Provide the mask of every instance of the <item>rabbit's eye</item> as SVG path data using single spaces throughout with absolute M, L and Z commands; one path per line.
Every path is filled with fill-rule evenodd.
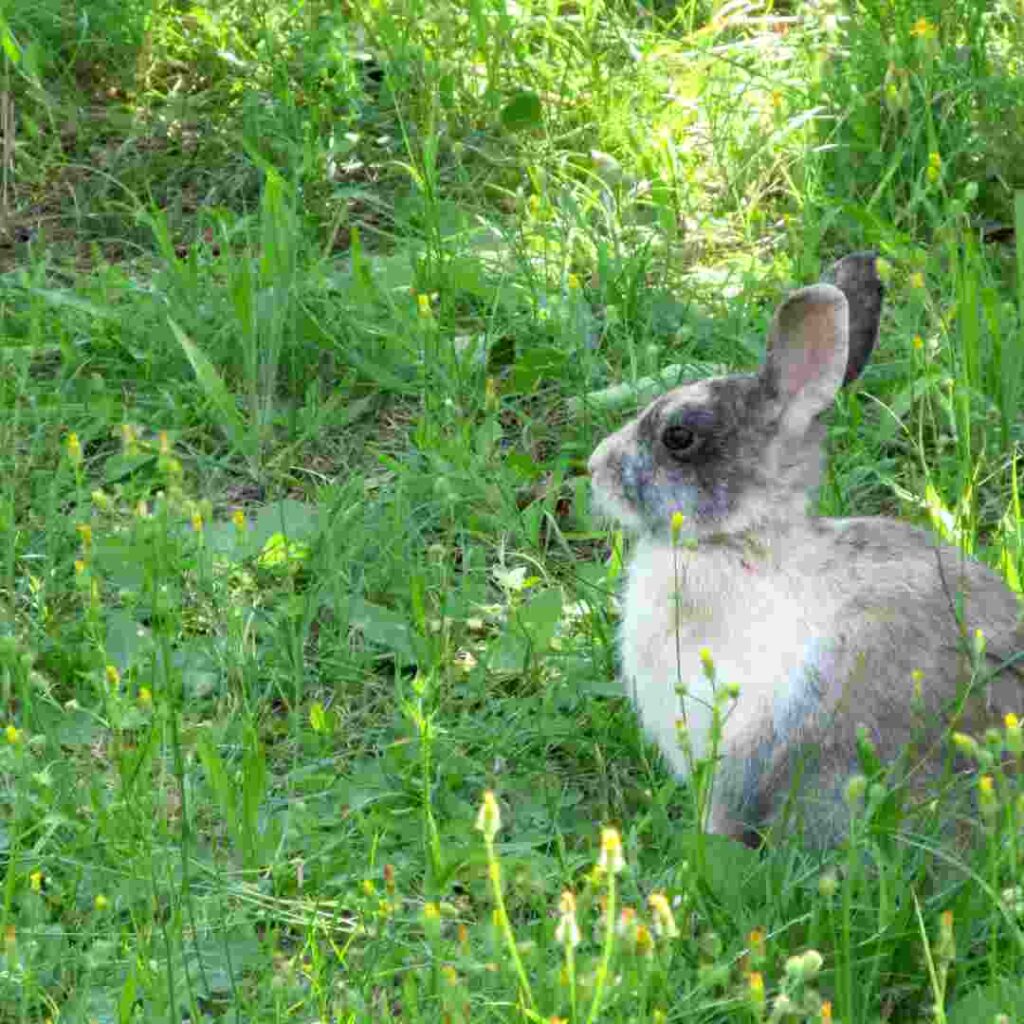
M 699 436 L 693 429 L 679 424 L 673 424 L 666 427 L 661 436 L 662 443 L 675 457 L 692 455 L 699 444 Z

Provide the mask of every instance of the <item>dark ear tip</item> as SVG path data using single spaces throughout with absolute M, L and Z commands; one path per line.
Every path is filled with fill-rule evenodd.
M 848 384 L 859 376 L 867 362 L 877 338 L 884 288 L 877 269 L 877 253 L 870 251 L 863 251 L 850 254 L 837 261 L 822 278 L 826 281 L 833 284 L 841 290 L 847 299 L 850 319 L 849 350 L 848 364 L 844 377 L 844 384 Z
M 873 293 L 879 297 L 884 293 L 884 287 L 877 271 L 877 253 L 873 251 L 861 251 L 845 256 L 833 264 L 823 276 L 822 280 L 836 285 L 851 299 L 862 293 L 869 295 Z

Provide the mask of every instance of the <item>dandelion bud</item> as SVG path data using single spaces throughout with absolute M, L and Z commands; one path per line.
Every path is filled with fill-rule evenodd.
M 867 787 L 867 779 L 862 775 L 855 775 L 848 781 L 844 795 L 846 803 L 851 809 L 859 805 L 865 794 Z
M 76 525 L 76 530 L 80 538 L 83 552 L 87 555 L 90 553 L 93 543 L 93 537 L 91 525 L 86 523 Z
M 670 938 L 677 938 L 679 933 L 670 904 L 663 893 L 656 892 L 650 894 L 648 898 L 648 904 L 652 912 L 655 932 L 659 937 Z
M 648 957 L 653 955 L 655 943 L 650 931 L 644 924 L 640 923 L 636 928 L 634 940 L 637 953 L 642 956 Z
M 935 958 L 941 962 L 948 964 L 955 958 L 955 942 L 953 928 L 953 911 L 947 910 L 940 915 L 939 933 L 934 952 Z
M 501 827 L 500 809 L 493 790 L 487 790 L 484 794 L 481 806 L 478 813 L 475 825 L 476 829 L 482 832 L 488 842 L 492 841 Z
M 835 870 L 830 868 L 824 871 L 819 879 L 818 886 L 819 895 L 826 899 L 830 899 L 834 896 L 838 889 L 839 882 Z
M 674 546 L 679 538 L 685 519 L 683 513 L 679 511 L 672 512 L 670 522 L 671 540 Z
M 67 435 L 66 445 L 68 458 L 71 464 L 77 468 L 82 464 L 83 458 L 80 442 L 77 433 L 71 432 Z
M 117 687 L 120 682 L 120 673 L 117 667 L 112 664 L 107 664 L 105 668 L 105 675 L 108 685 L 112 688 Z
M 562 945 L 576 947 L 581 941 L 581 934 L 576 917 L 576 902 L 575 895 L 569 890 L 563 890 L 559 902 L 559 921 L 555 931 L 555 941 Z
M 922 695 L 923 672 L 919 669 L 914 669 L 911 673 L 911 678 L 913 686 L 913 695 L 916 700 L 920 700 Z
M 601 845 L 597 865 L 600 870 L 613 874 L 619 874 L 624 868 L 625 864 L 622 849 L 621 838 L 617 829 L 610 827 L 602 828 L 601 837 Z
M 765 986 L 763 976 L 761 972 L 755 971 L 750 974 L 748 979 L 749 993 L 751 1000 L 759 1011 L 762 1009 L 765 1003 Z
M 952 735 L 952 741 L 958 753 L 973 760 L 977 760 L 979 753 L 979 746 L 974 738 L 966 734 L 955 732 Z
M 709 647 L 703 646 L 698 650 L 698 655 L 705 675 L 709 678 L 713 677 L 715 668 L 713 659 Z
M 804 966 L 802 957 L 798 955 L 787 957 L 784 968 L 787 978 L 798 982 L 802 980 L 804 975 Z
M 820 952 L 814 949 L 808 949 L 802 956 L 802 975 L 805 981 L 813 980 L 819 973 L 823 965 L 823 958 Z
M 979 628 L 973 633 L 973 650 L 976 657 L 980 659 L 985 656 L 986 646 L 986 639 L 983 631 Z
M 995 791 L 993 777 L 987 773 L 978 777 L 978 789 L 979 809 L 983 818 L 990 822 L 994 817 L 998 808 L 998 803 Z
M 1005 716 L 1005 726 L 1006 734 L 1005 741 L 1007 750 L 1016 757 L 1019 758 L 1024 754 L 1024 738 L 1022 738 L 1022 728 L 1017 715 L 1010 713 Z

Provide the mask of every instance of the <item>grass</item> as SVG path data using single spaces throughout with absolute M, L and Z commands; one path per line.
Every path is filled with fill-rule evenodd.
M 695 832 L 691 799 L 646 746 L 615 677 L 613 601 L 622 552 L 589 513 L 584 461 L 599 439 L 637 406 L 633 387 L 661 371 L 692 376 L 754 366 L 772 303 L 841 252 L 872 246 L 887 260 L 889 292 L 880 349 L 861 387 L 837 403 L 821 509 L 828 514 L 888 512 L 915 518 L 995 566 L 1019 592 L 1024 565 L 1020 454 L 1024 437 L 1023 9 L 1011 0 L 809 4 L 419 3 L 61 3 L 0 7 L 1 92 L 7 103 L 0 219 L 0 780 L 0 1019 L 15 1021 L 836 1021 L 1023 1020 L 1024 916 L 1020 780 L 993 767 L 997 750 L 1020 753 L 1019 725 L 962 742 L 977 807 L 954 845 L 938 807 L 902 812 L 879 778 L 852 785 L 850 842 L 823 855 L 787 835 L 759 854 Z

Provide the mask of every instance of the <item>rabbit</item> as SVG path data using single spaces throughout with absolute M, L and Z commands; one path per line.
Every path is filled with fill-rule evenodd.
M 760 372 L 685 383 L 651 402 L 636 418 L 600 443 L 587 463 L 597 507 L 638 535 L 626 575 L 620 629 L 621 671 L 646 730 L 674 772 L 684 777 L 691 766 L 680 745 L 676 721 L 685 721 L 694 759 L 708 756 L 713 687 L 703 668 L 710 654 L 716 680 L 740 687 L 723 725 L 706 828 L 756 845 L 789 805 L 790 791 L 810 844 L 827 847 L 840 839 L 849 816 L 843 802 L 848 780 L 857 770 L 856 739 L 862 725 L 881 759 L 893 760 L 926 721 L 932 769 L 941 762 L 944 716 L 972 678 L 967 646 L 982 629 L 987 664 L 995 673 L 986 686 L 978 683 L 960 707 L 960 730 L 1023 707 L 1024 661 L 1012 659 L 1024 644 L 1018 599 L 995 573 L 907 523 L 884 517 L 829 519 L 807 514 L 808 490 L 819 484 L 825 428 L 821 419 L 841 387 L 860 376 L 877 339 L 883 292 L 873 253 L 854 253 L 837 262 L 827 282 L 791 293 L 774 315 Z

